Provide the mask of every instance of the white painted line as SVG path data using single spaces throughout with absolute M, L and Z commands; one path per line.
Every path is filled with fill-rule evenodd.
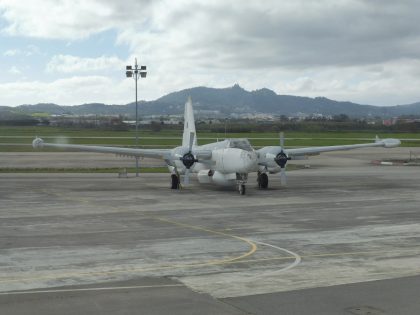
M 171 287 L 183 287 L 183 284 L 168 284 L 166 285 L 155 285 L 133 286 L 110 287 L 99 287 L 72 289 L 66 289 L 46 290 L 24 291 L 18 291 L 0 292 L 0 295 L 23 295 L 29 294 L 52 293 L 58 293 L 73 292 L 96 291 L 108 291 L 115 290 L 138 289 L 160 288 Z
M 283 248 L 270 244 L 258 241 L 252 240 L 252 242 L 269 247 L 274 248 L 287 253 L 295 258 L 294 262 L 287 266 L 283 268 L 274 271 L 266 272 L 263 273 L 251 278 L 259 277 L 263 275 L 272 275 L 272 274 L 284 272 L 297 266 L 301 261 L 301 256 L 287 249 Z

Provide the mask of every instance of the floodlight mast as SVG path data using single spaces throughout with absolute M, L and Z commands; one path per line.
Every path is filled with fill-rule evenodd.
M 139 78 L 139 77 L 144 78 L 145 78 L 147 74 L 147 70 L 146 66 L 141 66 L 139 67 L 137 63 L 137 58 L 135 58 L 135 62 L 134 69 L 131 65 L 127 65 L 126 68 L 126 77 L 132 77 L 135 81 L 135 96 L 136 110 L 135 114 L 136 118 L 135 129 L 136 136 L 135 140 L 136 148 L 140 147 L 139 146 L 138 141 L 138 86 L 137 82 Z M 136 177 L 140 176 L 139 175 L 139 157 L 136 157 Z

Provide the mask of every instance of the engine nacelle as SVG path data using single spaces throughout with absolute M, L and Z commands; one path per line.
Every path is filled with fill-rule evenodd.
M 380 140 L 385 148 L 392 148 L 400 146 L 401 142 L 399 139 L 389 138 L 388 139 L 384 139 Z
M 268 146 L 258 150 L 259 159 L 258 160 L 258 164 L 261 166 L 266 166 L 270 173 L 272 173 L 276 172 L 280 169 L 279 165 L 284 164 L 284 165 L 288 162 L 286 161 L 291 159 L 291 158 L 287 156 L 287 155 L 282 149 L 280 146 Z
M 259 168 L 259 171 L 262 172 L 268 172 L 269 174 L 273 174 L 277 173 L 281 171 L 281 169 L 278 165 L 274 166 L 265 166 L 261 165 Z

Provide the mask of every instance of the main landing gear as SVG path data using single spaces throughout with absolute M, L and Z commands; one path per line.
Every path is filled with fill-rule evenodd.
M 266 189 L 268 186 L 268 177 L 266 173 L 264 173 L 258 172 L 257 177 L 258 187 L 261 189 Z
M 175 174 L 171 174 L 171 189 L 180 189 L 180 179 L 179 175 Z

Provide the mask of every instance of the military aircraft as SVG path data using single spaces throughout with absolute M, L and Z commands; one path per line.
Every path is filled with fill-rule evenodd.
M 325 152 L 371 147 L 381 147 L 390 148 L 399 146 L 401 142 L 397 139 L 377 139 L 372 143 L 348 145 L 328 146 L 284 149 L 284 137 L 280 135 L 280 145 L 264 147 L 255 151 L 247 139 L 229 139 L 204 145 L 198 146 L 194 117 L 191 98 L 189 98 L 185 105 L 182 145 L 172 149 L 140 149 L 97 146 L 46 143 L 40 138 L 36 137 L 32 144 L 34 148 L 52 147 L 56 148 L 105 153 L 111 153 L 139 157 L 145 157 L 163 159 L 166 163 L 171 174 L 171 189 L 180 189 L 180 179 L 182 174 L 184 186 L 189 184 L 189 177 L 191 173 L 197 174 L 198 182 L 202 184 L 214 184 L 222 186 L 237 186 L 240 195 L 245 195 L 248 173 L 257 172 L 258 186 L 262 189 L 268 188 L 268 174 L 281 173 L 281 185 L 286 185 L 286 165 L 289 160 L 296 160 L 304 158 L 309 155 L 319 154 Z

